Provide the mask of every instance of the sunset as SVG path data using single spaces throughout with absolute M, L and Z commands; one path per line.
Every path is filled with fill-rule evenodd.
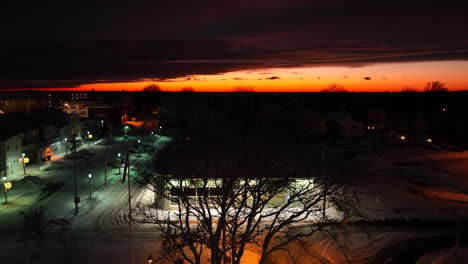
M 362 65 L 358 67 L 331 66 L 323 67 L 269 68 L 227 72 L 214 75 L 190 75 L 179 78 L 160 80 L 143 80 L 125 83 L 95 83 L 81 85 L 73 89 L 88 91 L 92 89 L 99 91 L 118 91 L 122 90 L 133 91 L 139 91 L 150 84 L 157 84 L 164 91 L 178 92 L 189 87 L 198 92 L 231 92 L 241 88 L 257 92 L 319 92 L 332 84 L 341 84 L 348 92 L 398 92 L 406 88 L 412 88 L 422 92 L 427 82 L 436 81 L 444 82 L 451 91 L 466 90 L 468 82 L 468 61 L 445 61 L 443 62 L 423 62 L 387 63 L 368 65 Z
M 468 262 L 468 8 L 463 1 L 394 0 L 390 1 L 364 0 L 80 0 L 3 1 L 0 10 L 0 227 L 0 259 L 2 263 L 53 264 L 459 264 Z

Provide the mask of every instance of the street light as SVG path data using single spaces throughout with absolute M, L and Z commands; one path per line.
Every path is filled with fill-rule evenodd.
M 22 159 L 23 167 L 24 175 L 26 175 L 26 171 L 25 167 L 26 161 L 25 162 L 26 157 L 25 159 L 25 153 L 22 153 Z
M 125 127 L 124 125 L 123 131 L 124 129 L 125 137 L 126 139 L 128 132 L 130 129 L 130 127 L 126 125 Z
M 89 198 L 90 200 L 92 196 L 91 193 L 91 183 L 92 173 L 88 173 L 88 180 L 89 178 L 88 183 Z
M 87 136 L 88 146 L 90 146 L 91 138 L 92 140 L 93 136 L 90 132 L 91 131 L 87 131 Z
M 64 142 L 65 146 L 66 155 L 68 155 L 67 146 L 67 140 L 69 139 L 65 138 L 64 140 L 65 144 Z
M 3 184 L 2 184 L 4 188 L 3 187 L 4 193 L 4 204 L 8 203 L 7 202 L 7 191 L 6 187 L 5 183 L 6 185 L 6 179 L 7 179 L 4 175 L 2 178 L 3 182 Z
M 140 157 L 141 155 L 141 140 L 136 141 L 138 142 L 138 155 L 136 156 Z
M 118 153 L 118 163 L 117 161 L 119 172 L 118 170 L 118 174 L 121 174 L 121 164 L 119 163 L 121 163 L 120 159 L 121 155 L 121 153 Z
M 150 254 L 149 254 L 147 259 L 147 263 L 149 264 L 153 263 L 152 255 Z
M 7 191 L 12 188 L 12 183 L 7 181 L 8 182 L 4 182 L 4 190 L 5 200 L 5 204 L 6 204 L 8 200 L 7 199 Z

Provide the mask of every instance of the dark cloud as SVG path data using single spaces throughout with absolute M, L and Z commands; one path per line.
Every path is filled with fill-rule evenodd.
M 373 78 L 369 77 L 365 77 L 362 79 L 367 80 L 371 80 Z
M 2 42 L 0 49 L 0 88 L 72 87 L 83 83 L 133 81 L 148 78 L 163 80 L 200 74 L 217 74 L 229 71 L 255 69 L 332 65 L 354 67 L 377 63 L 468 59 L 468 19 L 461 1 L 449 0 L 435 3 L 419 0 L 409 1 L 395 0 L 385 5 L 373 0 L 346 1 L 342 0 L 250 0 L 228 1 L 216 0 L 142 1 L 137 4 L 124 0 L 104 1 L 81 1 L 72 3 L 56 0 L 48 0 L 47 5 L 41 1 L 8 1 L 2 4 L 0 16 Z
M 245 80 L 249 80 L 245 78 L 234 77 L 233 80 L 238 80 L 236 81 Z
M 276 76 L 272 76 L 264 79 L 269 80 L 277 80 L 282 79 L 280 77 Z

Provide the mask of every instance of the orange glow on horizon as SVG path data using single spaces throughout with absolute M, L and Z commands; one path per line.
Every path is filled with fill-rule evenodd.
M 145 80 L 123 83 L 100 83 L 86 84 L 71 89 L 75 90 L 118 91 L 124 90 L 129 91 L 141 91 L 145 86 L 157 83 L 163 91 L 178 91 L 189 86 L 196 92 L 231 92 L 238 87 L 257 92 L 318 92 L 326 88 L 331 84 L 336 83 L 344 86 L 347 91 L 354 92 L 393 92 L 400 91 L 406 87 L 412 88 L 422 91 L 427 82 L 434 81 L 440 81 L 446 84 L 450 91 L 464 90 L 468 88 L 468 61 L 439 61 L 433 62 L 383 63 L 357 67 L 336 66 L 318 67 L 272 68 L 236 71 L 213 75 L 196 75 L 161 81 Z M 69 90 L 69 88 L 56 89 L 59 90 Z

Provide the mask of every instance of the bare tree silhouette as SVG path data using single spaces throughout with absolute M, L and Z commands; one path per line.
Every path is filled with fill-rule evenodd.
M 249 92 L 254 92 L 254 88 L 251 86 L 238 86 L 233 88 L 233 92 L 238 92 L 242 93 Z
M 194 88 L 189 86 L 185 87 L 184 87 L 179 91 L 182 92 L 194 92 Z
M 336 83 L 333 83 L 326 88 L 322 90 L 321 91 L 321 92 L 338 93 L 342 93 L 347 92 L 347 91 L 344 86 Z
M 144 92 L 160 92 L 161 90 L 159 85 L 155 84 L 152 84 L 145 86 L 143 89 Z
M 157 173 L 146 173 L 145 181 L 158 196 L 164 198 L 172 209 L 166 211 L 140 207 L 138 213 L 145 221 L 157 224 L 162 231 L 164 257 L 171 260 L 182 258 L 193 264 L 205 263 L 209 259 L 210 263 L 218 264 L 225 263 L 239 264 L 246 250 L 254 250 L 259 252 L 259 264 L 267 263 L 272 253 L 288 249 L 291 242 L 317 234 L 328 234 L 332 237 L 336 237 L 336 232 L 343 232 L 340 222 L 347 221 L 357 214 L 357 201 L 353 194 L 342 184 L 337 175 L 329 174 L 326 181 L 318 174 L 315 179 L 310 175 L 299 176 L 296 170 L 262 159 L 259 153 L 217 153 L 198 159 L 192 167 L 179 164 L 178 169 L 168 160 L 167 155 L 176 155 L 180 159 L 186 156 L 178 151 L 171 150 L 162 153 L 155 161 L 154 167 Z M 339 212 L 333 219 L 322 212 L 325 198 L 327 208 L 333 208 Z M 167 188 L 160 188 L 161 183 Z
M 403 93 L 411 93 L 418 92 L 417 89 L 409 87 L 405 87 L 400 91 Z
M 427 83 L 425 88 L 425 92 L 448 92 L 448 88 L 446 87 L 444 83 L 437 81 L 432 81 L 434 82 L 429 82 Z

